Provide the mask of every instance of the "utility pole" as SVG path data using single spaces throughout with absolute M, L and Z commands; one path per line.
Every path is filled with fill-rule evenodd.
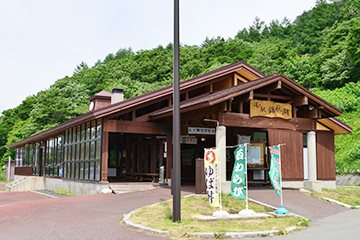
M 173 222 L 181 221 L 181 177 L 180 144 L 180 107 L 179 70 L 179 0 L 174 0 L 174 35 L 173 58 L 173 166 L 171 178 L 172 180 L 173 208 Z

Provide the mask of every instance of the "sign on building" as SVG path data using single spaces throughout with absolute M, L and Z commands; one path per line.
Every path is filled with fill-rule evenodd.
M 273 118 L 292 119 L 292 105 L 290 104 L 279 103 L 270 101 L 255 100 L 253 99 L 251 100 L 250 101 L 250 117 L 255 117 L 260 116 L 264 117 Z

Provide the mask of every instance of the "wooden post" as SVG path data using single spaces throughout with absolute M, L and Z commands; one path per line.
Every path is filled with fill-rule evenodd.
M 101 181 L 103 182 L 107 182 L 108 180 L 108 152 L 109 136 L 109 132 L 107 132 L 103 131 L 102 138 L 102 168 Z
M 142 145 L 140 141 L 140 138 L 138 138 L 137 145 L 138 145 L 137 152 L 137 173 L 141 173 L 141 154 L 142 156 L 141 151 L 141 147 Z
M 151 173 L 156 173 L 156 143 L 158 143 L 154 140 L 156 140 L 155 137 L 152 137 L 151 146 Z

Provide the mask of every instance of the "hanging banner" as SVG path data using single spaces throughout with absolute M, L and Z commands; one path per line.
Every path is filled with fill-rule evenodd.
M 246 169 L 246 147 L 245 145 L 241 145 L 234 151 L 235 161 L 232 175 L 231 180 L 231 194 L 233 198 L 237 199 L 246 200 Z
M 280 162 L 280 148 L 279 146 L 275 146 L 273 147 L 269 147 L 270 154 L 271 158 L 271 162 L 269 174 L 269 177 L 272 183 L 274 189 L 279 196 L 281 196 L 281 188 L 280 177 L 281 177 L 280 173 L 281 169 Z
M 204 158 L 205 175 L 206 187 L 208 195 L 209 203 L 210 207 L 219 207 L 220 205 L 220 199 L 219 178 L 219 166 L 218 153 L 217 149 L 205 149 Z
M 290 104 L 280 103 L 269 101 L 256 100 L 252 99 L 251 101 L 250 99 L 250 117 L 254 117 L 261 116 L 271 118 L 273 118 L 292 119 L 292 105 Z

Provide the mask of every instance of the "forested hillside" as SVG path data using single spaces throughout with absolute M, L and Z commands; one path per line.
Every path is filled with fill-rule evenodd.
M 339 173 L 360 173 L 360 123 L 358 119 L 360 112 L 359 108 L 360 102 L 360 0 L 326 1 L 320 0 L 312 10 L 302 13 L 292 24 L 288 19 L 274 20 L 270 23 L 265 23 L 259 18 L 255 19 L 252 26 L 240 30 L 233 38 L 225 39 L 221 37 L 207 38 L 198 46 L 180 46 L 180 79 L 185 80 L 237 61 L 244 61 L 266 74 L 281 73 L 314 92 L 345 112 L 339 119 L 352 127 L 354 133 L 342 136 L 336 136 L 336 147 L 337 169 Z M 115 87 L 123 87 L 127 99 L 172 84 L 172 44 L 138 52 L 122 48 L 114 54 L 110 54 L 90 68 L 84 61 L 76 67 L 72 76 L 58 80 L 48 89 L 28 97 L 17 107 L 2 112 L 0 119 L 0 163 L 10 155 L 14 157 L 14 151 L 7 148 L 8 145 L 36 133 L 78 116 L 86 112 L 88 104 L 86 98 L 104 89 L 108 91 Z

